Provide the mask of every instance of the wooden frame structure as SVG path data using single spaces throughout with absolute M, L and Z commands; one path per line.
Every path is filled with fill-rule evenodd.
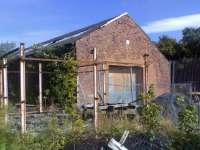
M 45 62 L 54 62 L 63 63 L 66 61 L 64 60 L 57 59 L 41 58 L 37 58 L 25 57 L 25 44 L 21 42 L 20 47 L 18 52 L 20 64 L 20 102 L 21 128 L 21 132 L 24 133 L 26 132 L 26 112 L 27 114 L 26 107 L 26 77 L 26 72 L 25 65 L 26 67 L 26 62 L 31 61 L 38 62 L 38 67 L 39 73 L 38 71 L 39 80 L 38 82 L 39 88 L 38 92 L 39 94 L 38 98 L 39 102 L 39 112 L 42 113 L 43 111 L 42 90 L 42 74 L 44 73 L 42 69 L 42 63 Z M 107 71 L 107 67 L 105 66 L 114 65 L 118 65 L 119 63 L 119 62 L 115 62 L 107 60 L 103 61 L 97 61 L 97 50 L 95 47 L 92 51 L 93 57 L 93 61 L 79 61 L 78 66 L 79 67 L 93 66 L 93 91 L 94 97 L 93 101 L 94 117 L 94 125 L 97 132 L 98 126 L 98 112 L 100 107 L 99 106 L 99 98 L 97 92 L 97 70 L 97 65 L 101 64 L 102 65 L 103 65 L 102 71 L 104 71 L 103 81 L 103 95 L 105 100 L 106 87 L 105 84 L 106 80 L 105 73 Z M 8 106 L 8 91 L 7 66 L 8 62 L 6 57 L 4 57 L 3 60 L 3 67 L 0 72 L 0 76 L 1 86 L 0 91 L 3 95 L 1 99 L 1 105 L 3 101 L 4 106 Z M 121 62 L 120 63 L 120 65 L 127 66 L 139 66 L 143 67 L 145 80 L 145 88 L 144 86 L 145 91 L 147 90 L 148 70 L 148 66 L 147 61 L 148 55 L 144 55 L 145 62 L 144 66 L 138 65 L 139 64 L 134 64 L 123 62 L 125 63 Z
M 20 43 L 19 52 L 20 72 L 20 106 L 21 126 L 21 132 L 22 134 L 26 133 L 26 113 L 27 115 L 26 108 L 26 66 L 26 61 L 34 61 L 38 62 L 39 73 L 38 71 L 39 80 L 38 85 L 39 83 L 39 92 L 38 90 L 39 96 L 39 112 L 41 113 L 43 112 L 42 97 L 42 71 L 42 62 L 57 62 L 62 63 L 66 61 L 58 59 L 38 58 L 26 58 L 25 55 L 25 45 L 24 43 Z M 1 81 L 0 90 L 0 94 L 2 94 L 0 103 L 2 107 L 7 107 L 9 102 L 8 97 L 8 77 L 7 66 L 8 62 L 6 57 L 3 57 L 3 66 L 0 71 L 0 83 Z M 93 51 L 94 61 L 92 62 L 80 62 L 83 64 L 78 66 L 81 67 L 90 66 L 94 66 L 93 74 L 94 80 L 94 107 L 95 105 L 94 114 L 94 122 L 95 128 L 97 128 L 98 122 L 98 105 L 97 86 L 97 70 L 96 53 L 96 49 L 95 47 Z M 8 117 L 7 112 L 5 117 L 7 122 Z

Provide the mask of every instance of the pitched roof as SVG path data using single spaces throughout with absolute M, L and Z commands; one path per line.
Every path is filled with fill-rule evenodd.
M 107 19 L 98 23 L 88 26 L 84 28 L 73 31 L 62 35 L 51 39 L 44 42 L 43 42 L 36 44 L 37 46 L 42 48 L 51 46 L 60 45 L 64 44 L 73 43 L 84 36 L 102 27 L 106 26 L 116 20 L 128 14 L 127 12 L 124 13 L 118 16 L 113 17 L 109 19 Z M 10 56 L 10 55 L 14 56 L 18 56 L 19 47 L 14 49 L 8 52 L 1 56 L 1 58 Z M 25 49 L 26 56 L 27 55 L 29 55 L 35 51 L 34 46 L 32 46 Z

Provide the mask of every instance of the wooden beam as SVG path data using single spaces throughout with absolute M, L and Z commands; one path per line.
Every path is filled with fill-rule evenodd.
M 90 61 L 82 60 L 78 60 L 78 66 L 81 67 L 93 66 L 95 63 L 96 65 L 103 64 L 113 65 L 128 66 L 137 66 L 144 67 L 144 65 L 142 64 L 132 63 L 128 62 L 124 62 L 120 61 L 120 62 L 108 60 L 102 61 L 95 61 L 97 60 Z M 29 58 L 24 58 L 25 61 L 29 61 L 44 62 L 58 62 L 62 63 L 66 62 L 66 60 L 49 58 L 35 58 L 27 57 Z
M 94 64 L 98 65 L 103 64 L 117 66 L 121 66 L 134 67 L 132 66 L 144 67 L 144 64 L 134 63 L 128 62 L 124 62 L 120 61 L 120 62 L 108 60 L 102 61 L 89 61 L 79 60 L 78 62 L 78 66 L 81 67 L 93 66 Z
M 42 63 L 39 63 L 39 112 L 42 113 L 43 111 L 42 98 Z
M 24 43 L 21 43 L 20 46 L 20 94 L 21 110 L 21 132 L 23 135 L 26 131 L 26 90 L 25 83 L 26 85 L 25 80 L 25 64 L 24 57 L 25 59 L 24 51 L 25 47 Z
M 28 57 L 30 58 L 24 58 L 25 61 L 31 61 L 44 62 L 65 62 L 65 60 L 57 59 L 43 58 L 32 58 Z

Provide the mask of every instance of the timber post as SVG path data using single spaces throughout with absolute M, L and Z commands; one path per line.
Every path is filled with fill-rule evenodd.
M 3 58 L 3 98 L 4 106 L 7 107 L 8 103 L 8 85 L 7 70 L 7 58 Z
M 8 120 L 8 111 L 7 113 L 8 109 L 8 79 L 7 75 L 8 77 L 7 70 L 7 58 L 3 58 L 3 105 L 5 109 L 5 124 L 7 124 Z
M 93 70 L 93 78 L 94 88 L 93 86 L 94 90 L 94 123 L 96 132 L 97 132 L 98 124 L 98 104 L 97 89 L 97 66 L 96 62 L 97 56 L 96 48 L 94 48 L 93 51 L 93 59 L 94 63 Z
M 0 68 L 0 97 L 1 95 L 0 100 L 0 108 L 3 108 L 3 70 L 4 69 Z
M 24 49 L 25 49 L 25 45 L 24 43 L 20 43 L 20 95 L 21 111 L 21 132 L 23 135 L 26 131 L 26 89 L 25 85 L 26 87 L 25 82 L 25 59 L 24 61 L 25 56 Z
M 43 112 L 43 108 L 42 97 L 42 63 L 39 63 L 39 112 L 42 113 Z
M 106 101 L 106 70 L 105 72 L 106 68 L 105 70 L 105 65 L 104 63 L 102 67 L 103 71 L 103 103 L 107 102 Z
M 144 57 L 144 89 L 145 95 L 147 93 L 148 89 L 148 60 L 149 54 L 145 53 L 143 57 Z M 144 102 L 144 104 L 147 104 L 147 99 L 145 99 Z

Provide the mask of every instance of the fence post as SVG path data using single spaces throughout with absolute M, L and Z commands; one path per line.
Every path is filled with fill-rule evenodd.
M 20 95 L 21 111 L 21 132 L 24 133 L 26 132 L 26 94 L 25 79 L 25 62 L 24 57 L 25 59 L 24 51 L 25 47 L 24 43 L 20 43 Z
M 172 87 L 175 88 L 175 66 L 176 62 L 174 61 L 172 61 L 172 66 L 171 64 L 172 70 L 171 68 L 172 74 Z
M 39 112 L 42 113 L 43 111 L 43 106 L 42 103 L 43 105 L 42 100 L 42 63 L 39 63 Z

